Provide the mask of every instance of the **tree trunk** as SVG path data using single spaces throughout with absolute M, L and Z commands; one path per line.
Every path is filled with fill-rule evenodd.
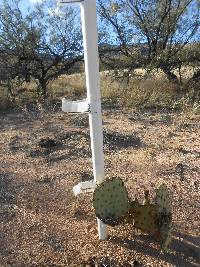
M 170 69 L 166 68 L 161 68 L 167 77 L 168 80 L 176 85 L 180 86 L 180 83 L 177 77 Z
M 162 70 L 166 76 L 169 82 L 170 82 L 174 85 L 175 93 L 175 97 L 176 99 L 180 99 L 185 93 L 182 89 L 183 89 L 180 82 L 178 78 L 170 69 L 163 67 L 161 67 Z
M 10 82 L 10 79 L 7 80 L 7 84 L 8 92 L 10 97 L 13 97 L 12 86 Z
M 44 83 L 43 82 L 41 86 L 42 92 L 42 96 L 44 100 L 47 98 L 47 86 L 45 82 Z
M 190 80 L 190 81 L 195 82 L 199 82 L 200 80 L 200 69 L 198 69 L 193 75 L 191 79 Z
M 42 79 L 41 80 L 40 78 L 39 83 L 37 90 L 38 96 L 42 97 L 44 101 L 47 97 L 47 86 L 46 82 Z
M 193 89 L 193 97 L 192 95 L 191 100 L 192 102 L 199 101 L 200 99 L 200 69 L 198 69 L 189 80 L 187 83 L 187 87 L 189 87 Z
M 12 79 L 8 78 L 6 86 L 7 87 L 9 100 L 12 102 L 10 103 L 14 103 L 15 101 L 15 96 L 12 89 L 13 89 L 12 86 L 12 84 L 10 80 Z

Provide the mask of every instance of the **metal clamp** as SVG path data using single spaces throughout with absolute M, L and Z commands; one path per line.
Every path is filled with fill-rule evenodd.
M 90 180 L 92 181 L 87 181 L 78 183 L 77 185 L 73 187 L 73 192 L 75 196 L 80 195 L 78 194 L 85 193 L 94 192 L 95 188 L 96 188 L 96 184 L 94 180 Z
M 89 112 L 90 108 L 90 104 L 88 103 L 87 99 L 80 100 L 76 101 L 72 101 L 66 100 L 64 97 L 62 100 L 62 110 L 63 112 L 74 113 L 80 113 Z

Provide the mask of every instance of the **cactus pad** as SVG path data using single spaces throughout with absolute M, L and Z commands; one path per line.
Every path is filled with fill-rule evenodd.
M 125 217 L 129 211 L 130 209 L 130 202 L 129 200 L 127 191 L 124 185 L 122 180 L 119 178 L 114 178 L 111 180 L 107 180 L 102 183 L 95 189 L 93 199 L 93 205 L 95 210 L 96 216 L 100 219 L 106 224 L 113 226 L 115 226 L 119 224 Z
M 165 249 L 166 249 L 169 244 L 171 240 L 172 224 L 172 217 L 170 203 L 168 190 L 166 186 L 165 185 L 161 185 L 156 191 L 155 204 L 157 216 L 156 222 L 158 231 L 161 239 L 162 241 L 162 248 Z
M 134 227 L 141 230 L 141 231 L 146 233 L 150 233 L 154 234 L 156 230 L 156 210 L 154 205 L 152 204 L 150 204 L 150 199 L 149 201 L 148 196 L 145 196 L 145 204 L 143 205 L 138 203 L 137 199 L 133 202 L 131 204 L 131 210 L 133 214 L 134 222 Z
M 165 211 L 170 212 L 170 205 L 168 189 L 167 190 L 166 184 L 165 186 L 164 184 L 160 186 L 156 191 L 155 203 L 157 210 L 160 213 L 164 211 L 162 210 L 167 210 Z
M 149 192 L 147 189 L 144 193 L 145 198 L 143 204 L 140 204 L 136 198 L 132 203 L 129 199 L 127 191 L 121 179 L 119 178 L 113 178 L 112 180 L 107 180 L 102 183 L 95 189 L 93 199 L 93 205 L 95 210 L 96 216 L 100 219 L 106 224 L 113 226 L 119 225 L 121 222 L 130 223 L 132 224 L 134 220 L 134 227 L 141 230 L 143 232 L 152 234 L 161 241 L 161 245 L 162 249 L 166 249 L 171 241 L 172 237 L 172 217 L 171 208 L 168 189 L 165 185 L 161 185 L 156 191 L 155 203 L 152 204 L 149 197 Z

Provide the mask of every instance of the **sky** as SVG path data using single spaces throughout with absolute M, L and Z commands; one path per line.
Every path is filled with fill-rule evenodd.
M 22 12 L 26 13 L 29 7 L 30 8 L 34 7 L 35 4 L 40 3 L 44 0 L 21 0 L 20 3 L 20 5 Z M 1 0 L 0 1 L 1 3 Z
M 29 8 L 31 8 L 37 3 L 41 2 L 43 0 L 21 0 L 20 3 L 20 5 L 22 12 L 26 13 Z
M 25 14 L 27 11 L 27 9 L 33 7 L 34 5 L 37 1 L 38 0 L 21 0 L 20 3 L 20 8 Z M 0 0 L 0 7 L 3 3 L 3 0 Z
M 27 13 L 28 9 L 32 9 L 33 8 L 35 4 L 40 3 L 44 0 L 20 0 L 20 8 L 25 16 Z M 112 30 L 111 28 L 110 31 L 110 35 L 112 31 Z M 3 0 L 0 0 L 0 5 L 2 1 Z M 55 1 L 57 0 L 53 0 Z

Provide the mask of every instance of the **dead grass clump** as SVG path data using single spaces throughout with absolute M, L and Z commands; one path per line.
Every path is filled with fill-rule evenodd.
M 61 76 L 57 79 L 50 85 L 49 92 L 50 96 L 54 98 L 55 97 L 66 97 L 72 99 L 76 99 L 76 100 L 80 97 L 84 96 L 86 94 L 85 79 L 85 75 L 83 74 L 73 74 L 71 75 L 63 75 Z
M 37 85 L 35 81 L 33 79 L 31 82 L 27 83 L 25 82 L 21 84 L 15 83 L 13 83 L 12 90 L 12 95 L 10 95 L 7 88 L 3 86 L 1 87 L 0 88 L 0 110 L 6 110 L 18 107 L 18 108 L 21 107 L 25 106 L 26 104 L 34 101 L 38 98 L 37 93 Z
M 8 91 L 5 87 L 1 86 L 0 87 L 0 111 L 4 111 L 10 109 L 12 106 L 12 100 L 9 96 Z
M 132 77 L 128 83 L 126 79 L 116 79 L 111 72 L 106 71 L 100 74 L 100 81 L 102 96 L 103 99 L 110 102 L 114 105 L 116 104 L 129 107 L 166 107 L 171 106 L 175 95 L 175 87 L 164 78 L 154 79 L 152 77 L 146 78 L 138 78 Z M 51 85 L 50 93 L 52 97 L 59 97 L 63 96 L 67 98 L 76 100 L 86 96 L 85 79 L 84 74 L 74 74 L 68 76 L 64 75 L 59 78 Z
M 175 91 L 172 84 L 165 80 L 143 79 L 145 80 L 136 79 L 130 82 L 122 91 L 121 98 L 119 99 L 120 103 L 126 106 L 131 107 L 135 106 L 138 107 L 145 107 L 143 108 L 150 107 L 156 107 L 160 108 L 165 107 L 170 107 L 172 104 L 175 93 Z
M 150 75 L 142 69 L 137 69 L 133 75 L 129 75 L 128 78 L 122 78 L 122 74 L 127 72 L 124 69 L 123 73 L 117 70 L 100 72 L 100 82 L 102 97 L 105 103 L 110 104 L 110 106 L 116 106 L 143 108 L 154 108 L 158 110 L 165 108 L 172 110 L 180 110 L 191 109 L 191 105 L 197 112 L 200 109 L 198 104 L 199 94 L 198 85 L 189 85 L 187 93 L 181 92 L 185 96 L 182 98 L 177 94 L 177 89 L 175 85 L 167 80 L 167 79 L 162 72 L 154 70 Z M 81 99 L 86 97 L 86 90 L 85 73 L 76 73 L 78 74 L 67 75 L 63 75 L 49 84 L 47 92 L 48 94 L 48 99 L 44 102 L 52 102 L 56 100 L 60 103 L 61 97 L 66 97 L 67 99 L 76 100 Z M 41 101 L 40 97 L 37 93 L 37 84 L 34 80 L 29 83 L 24 83 L 19 86 L 16 85 L 14 89 L 12 98 L 10 98 L 6 89 L 1 90 L 0 101 L 0 109 L 6 109 L 11 106 L 23 107 L 34 101 Z M 186 86 L 188 80 L 184 80 L 184 86 Z M 180 99 L 176 101 L 175 99 Z

